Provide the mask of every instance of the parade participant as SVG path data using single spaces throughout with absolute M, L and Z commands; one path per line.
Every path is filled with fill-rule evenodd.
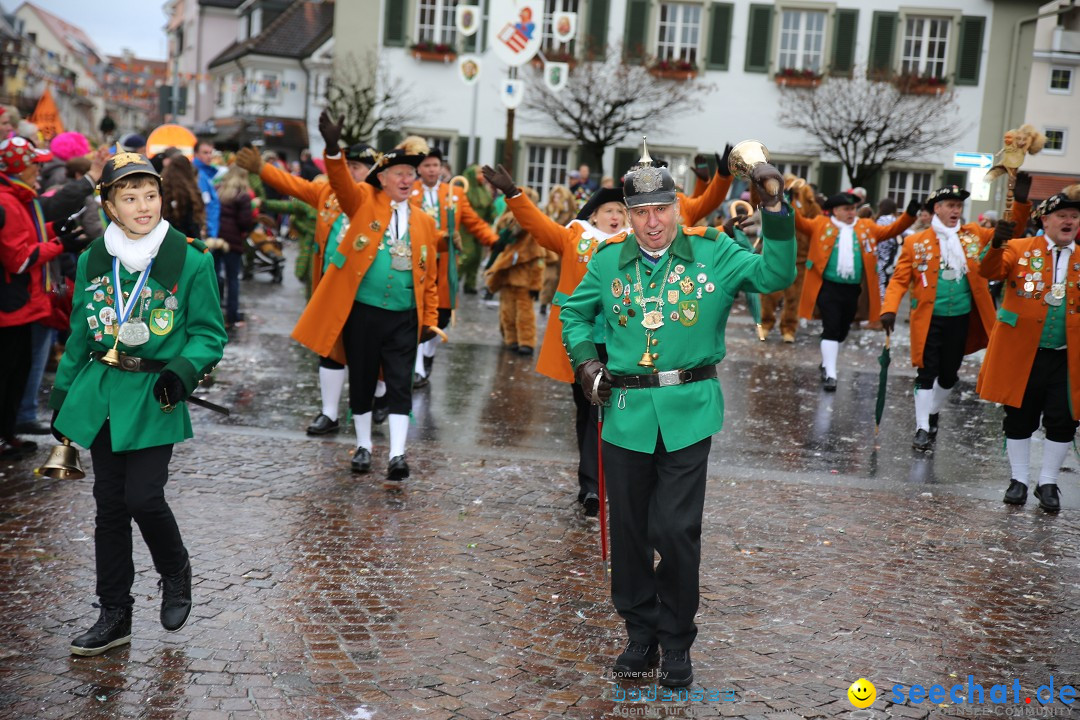
M 913 198 L 904 213 L 890 226 L 878 226 L 872 220 L 856 218 L 856 207 L 861 201 L 858 195 L 841 193 L 829 198 L 822 207 L 828 214 L 810 220 L 796 208 L 796 230 L 811 236 L 799 309 L 800 318 L 812 319 L 815 304 L 820 311 L 823 327 L 820 346 L 822 361 L 820 371 L 824 391 L 835 392 L 837 385 L 837 361 L 840 345 L 846 338 L 858 307 L 860 295 L 865 286 L 868 293 L 870 322 L 878 322 L 881 299 L 877 277 L 876 242 L 899 235 L 914 222 L 919 202 Z
M 190 558 L 164 494 L 174 444 L 194 436 L 185 401 L 203 377 L 220 361 L 226 341 L 213 262 L 200 241 L 187 238 L 161 219 L 160 176 L 144 156 L 125 152 L 112 157 L 102 173 L 100 191 L 111 225 L 79 258 L 69 336 L 50 399 L 54 435 L 90 449 L 94 469 L 96 588 L 101 610 L 97 623 L 71 643 L 71 654 L 91 656 L 130 642 L 133 600 L 131 592 L 135 572 L 132 555 L 131 520 L 137 524 L 161 579 L 162 599 L 159 621 L 168 632 L 179 631 L 186 623 L 192 606 Z
M 539 292 L 542 282 L 545 259 L 549 252 L 540 246 L 532 235 L 517 222 L 512 212 L 506 212 L 497 222 L 495 230 L 507 245 L 493 265 L 485 273 L 486 284 L 489 290 L 499 295 L 500 313 L 500 329 L 505 347 L 523 356 L 532 356 L 536 346 L 536 318 L 532 295 Z M 531 201 L 535 203 L 540 199 L 534 190 L 526 189 Z
M 733 145 L 727 144 L 723 155 L 715 154 L 716 169 L 702 191 L 698 192 L 701 179 L 699 175 L 695 181 L 695 191 L 692 197 L 677 191 L 677 197 L 682 215 L 679 221 L 686 227 L 698 226 L 723 203 L 729 192 L 733 179 L 728 164 L 728 159 Z M 695 175 L 697 172 L 696 165 L 705 164 L 705 155 L 698 154 L 695 158 Z M 659 161 L 658 165 L 667 164 Z
M 211 164 L 214 153 L 214 145 L 209 140 L 197 140 L 192 163 L 198 175 L 197 180 L 206 215 L 206 228 L 207 238 L 219 239 L 220 203 L 217 194 L 214 181 L 217 177 L 218 169 Z
M 438 254 L 438 328 L 443 329 L 449 325 L 452 311 L 456 307 L 458 287 L 458 234 L 462 225 L 483 245 L 491 247 L 499 238 L 488 223 L 473 210 L 463 187 L 453 186 L 441 180 L 443 154 L 436 148 L 430 150 L 417 169 L 419 176 L 411 193 L 410 200 L 414 206 L 433 218 L 439 231 Z M 414 389 L 428 386 L 430 371 L 440 339 L 436 337 L 425 342 L 417 355 L 415 366 Z
M 481 260 L 481 244 L 467 227 L 459 227 L 462 246 L 460 265 L 460 273 L 462 280 L 462 289 L 465 294 L 477 294 L 477 274 Z M 473 164 L 466 168 L 462 175 L 469 184 L 466 196 L 472 208 L 479 217 L 489 224 L 493 223 L 497 217 L 494 213 L 494 199 L 490 190 L 481 179 L 479 165 Z
M 344 214 L 329 181 L 309 181 L 287 172 L 264 160 L 253 147 L 240 148 L 235 158 L 237 165 L 258 176 L 268 187 L 305 203 L 316 210 L 313 253 L 310 268 L 311 294 L 315 292 L 323 276 L 331 255 L 336 249 L 338 240 L 349 224 L 348 216 Z M 319 436 L 338 432 L 340 428 L 338 409 L 346 378 L 344 349 L 339 343 L 319 359 L 319 382 L 322 405 L 321 411 L 309 425 L 306 431 L 309 436 Z M 367 177 L 376 155 L 375 150 L 365 143 L 358 143 L 349 147 L 344 155 L 349 173 L 355 183 L 362 183 Z M 333 248 L 327 249 L 332 241 Z
M 810 233 L 797 231 L 796 280 L 782 291 L 761 295 L 761 324 L 759 328 L 759 340 L 765 341 L 777 321 L 777 307 L 782 305 L 779 322 L 782 341 L 789 344 L 795 342 L 798 323 L 798 310 L 805 274 L 807 256 L 810 244 Z M 812 219 L 822 215 L 822 210 L 816 201 L 815 195 L 810 185 L 800 178 L 785 175 L 785 188 L 790 194 L 791 203 L 805 218 Z
M 932 227 L 906 239 L 885 296 L 880 321 L 887 333 L 893 332 L 900 302 L 910 288 L 911 295 L 910 338 L 912 363 L 917 369 L 914 396 L 916 427 L 912 448 L 927 452 L 937 437 L 939 414 L 958 379 L 958 371 L 965 356 L 986 347 L 995 320 L 995 309 L 987 281 L 977 273 L 982 250 L 995 234 L 995 230 L 982 227 L 975 223 L 959 224 L 969 191 L 954 185 L 941 188 L 930 194 L 925 205 L 933 212 Z M 1017 201 L 1013 206 L 1013 216 L 1022 228 L 1031 207 L 1025 203 L 1031 176 L 1026 176 L 1026 184 L 1017 183 Z
M 1040 208 L 1045 235 L 1005 241 L 1012 224 L 1001 221 L 990 245 L 978 269 L 984 278 L 1003 281 L 1003 298 L 975 390 L 985 400 L 1003 404 L 1005 412 L 1003 426 L 1012 477 L 1003 502 L 1022 506 L 1027 500 L 1031 437 L 1041 422 L 1045 431 L 1042 466 L 1034 493 L 1042 509 L 1050 513 L 1060 511 L 1060 492 L 1056 480 L 1074 437 L 1080 416 L 1080 339 L 1077 335 L 1077 307 L 1080 303 L 1080 257 L 1075 243 L 1080 229 L 1080 186 L 1072 186 L 1046 200 Z
M 579 381 L 591 402 L 612 402 L 604 409 L 603 455 L 611 517 L 612 601 L 626 625 L 629 642 L 612 669 L 616 677 L 637 677 L 656 664 L 661 651 L 659 682 L 677 688 L 693 682 L 690 649 L 697 631 L 694 621 L 699 601 L 700 534 L 711 436 L 722 428 L 723 402 L 715 365 L 725 357 L 725 326 L 734 295 L 740 291 L 772 292 L 788 286 L 795 277 L 794 226 L 790 208 L 760 187 L 767 181 L 783 182 L 776 169 L 763 163 L 752 171 L 763 202 L 763 254 L 748 252 L 715 228 L 684 228 L 678 224 L 679 211 L 674 183 L 669 172 L 646 161 L 627 174 L 623 186 L 634 234 L 609 238 L 590 262 L 583 280 L 562 308 L 563 339 Z M 592 337 L 599 318 L 607 333 L 608 363 L 601 361 Z M 654 570 L 654 549 L 662 559 Z
M 408 200 L 421 156 L 396 147 L 379 154 L 364 183 L 355 183 L 339 148 L 343 117 L 335 123 L 324 109 L 318 124 L 327 148 L 325 159 L 330 185 L 345 216 L 337 246 L 329 257 L 326 271 L 294 329 L 292 337 L 321 356 L 328 356 L 341 339 L 349 374 L 350 406 L 353 413 L 357 445 L 351 465 L 353 472 L 367 473 L 371 470 L 373 396 L 381 367 L 387 388 L 390 435 L 388 480 L 401 481 L 410 475 L 404 452 L 412 403 L 412 370 L 418 343 L 434 337 L 438 318 L 435 257 L 437 238 L 434 220 L 422 212 L 411 212 Z
M 564 227 L 574 220 L 579 211 L 577 204 L 570 190 L 564 185 L 556 185 L 550 188 L 548 195 L 548 201 L 544 207 L 544 214 L 551 218 L 559 227 Z M 558 288 L 561 271 L 560 257 L 557 253 L 549 251 L 549 258 L 545 265 L 543 281 L 539 296 L 541 315 L 547 315 L 547 308 L 551 303 Z
M 538 372 L 560 382 L 570 383 L 576 409 L 575 426 L 579 452 L 577 502 L 583 506 L 586 516 L 595 517 L 599 513 L 597 417 L 596 409 L 586 398 L 585 391 L 577 381 L 562 343 L 562 328 L 560 310 L 584 276 L 589 262 L 605 241 L 630 228 L 622 188 L 606 188 L 595 192 L 578 213 L 577 218 L 565 226 L 558 224 L 542 212 L 518 189 L 509 173 L 500 165 L 497 172 L 486 165 L 483 169 L 484 177 L 508 198 L 507 205 L 522 226 L 535 237 L 539 245 L 561 256 L 559 284 L 553 300 L 536 368 Z M 604 360 L 603 343 L 601 339 L 598 344 L 598 352 Z

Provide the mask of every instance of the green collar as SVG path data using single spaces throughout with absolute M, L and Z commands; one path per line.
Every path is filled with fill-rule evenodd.
M 684 233 L 680 224 L 676 237 L 667 251 L 687 262 L 694 262 L 694 255 L 690 240 Z M 619 260 L 619 268 L 623 267 L 636 260 L 640 255 L 639 245 L 634 234 L 631 232 L 623 244 Z
M 188 242 L 184 234 L 174 228 L 170 227 L 157 253 L 150 275 L 162 287 L 173 289 L 182 273 Z M 87 251 L 86 277 L 91 278 L 110 274 L 112 270 L 112 258 L 106 248 L 103 236 L 94 241 Z

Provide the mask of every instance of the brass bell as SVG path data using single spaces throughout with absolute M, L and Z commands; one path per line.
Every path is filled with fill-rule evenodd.
M 39 474 L 53 479 L 68 480 L 76 480 L 85 478 L 85 473 L 81 467 L 77 448 L 71 445 L 68 439 L 64 438 L 63 443 L 53 447 L 45 464 L 35 471 Z
M 770 159 L 768 151 L 763 144 L 755 140 L 747 140 L 739 143 L 731 150 L 728 161 L 729 169 L 733 175 L 742 179 L 749 180 L 754 168 L 760 165 L 769 163 Z M 774 179 L 770 179 L 765 184 L 765 191 L 775 198 L 780 195 L 780 183 Z
M 641 367 L 651 368 L 654 367 L 653 357 L 647 349 L 643 354 L 637 365 Z
M 106 352 L 100 359 L 101 362 L 113 367 L 120 367 L 121 361 L 117 347 L 119 343 L 119 332 L 117 328 L 117 336 L 113 347 Z

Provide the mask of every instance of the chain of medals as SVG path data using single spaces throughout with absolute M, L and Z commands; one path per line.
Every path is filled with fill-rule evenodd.
M 1063 278 L 1063 282 L 1056 282 L 1058 273 L 1057 267 L 1062 258 L 1060 249 L 1056 248 L 1052 251 L 1052 283 L 1050 292 L 1043 297 L 1047 305 L 1060 306 L 1065 298 L 1066 290 L 1066 284 Z M 1067 278 L 1067 271 L 1065 274 Z
M 641 323 L 647 331 L 647 343 L 651 341 L 652 333 L 664 325 L 663 310 L 665 303 L 662 286 L 657 296 L 646 297 L 641 275 L 641 260 L 639 256 L 635 264 L 636 277 L 638 294 L 635 301 L 641 309 L 643 317 Z M 665 279 L 665 286 L 675 256 L 669 251 L 669 260 L 662 274 L 656 276 Z M 646 306 L 650 303 L 656 303 L 655 309 L 651 310 Z
M 385 236 L 385 243 L 391 255 L 391 266 L 393 270 L 402 271 L 411 270 L 411 249 L 407 230 L 404 238 L 398 237 L 398 223 L 395 209 L 395 213 Z
M 149 328 L 143 320 L 143 312 L 149 304 L 151 292 L 146 286 L 153 260 L 140 274 L 130 295 L 123 293 L 120 283 L 119 261 L 114 257 L 113 278 L 113 283 L 116 289 L 116 300 L 119 328 L 117 334 L 117 342 L 132 347 L 142 345 L 149 341 L 150 335 Z M 140 308 L 138 317 L 131 320 L 130 316 L 136 305 Z

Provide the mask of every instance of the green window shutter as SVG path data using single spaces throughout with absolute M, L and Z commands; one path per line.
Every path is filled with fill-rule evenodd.
M 628 0 L 624 42 L 624 53 L 627 63 L 641 64 L 646 54 L 649 8 L 649 0 Z
M 588 27 L 586 35 L 586 57 L 602 57 L 606 51 L 609 10 L 610 0 L 590 0 L 588 4 Z
M 830 73 L 835 76 L 851 77 L 854 67 L 858 17 L 858 9 L 838 9 L 835 14 L 833 26 L 834 39 L 831 68 Z
M 377 150 L 384 151 L 393 147 L 401 141 L 402 137 L 400 133 L 396 131 L 387 129 L 381 129 L 377 134 Z
M 817 186 L 819 191 L 827 197 L 840 193 L 843 174 L 842 164 L 834 162 L 820 162 L 819 173 Z
M 725 71 L 729 69 L 729 61 L 733 5 L 729 3 L 719 3 L 713 2 L 710 8 L 709 33 L 709 42 L 706 60 L 706 69 Z
M 751 4 L 749 14 L 749 27 L 747 37 L 747 45 L 744 71 L 749 72 L 767 73 L 769 71 L 771 38 L 772 34 L 771 26 L 774 9 L 772 5 Z
M 456 162 L 455 166 L 459 173 L 464 171 L 474 161 L 468 156 L 469 136 L 458 136 L 456 143 Z
M 895 40 L 899 16 L 894 12 L 885 12 L 875 11 L 873 15 L 868 64 L 868 75 L 873 79 L 879 79 L 891 77 L 893 70 L 893 60 L 896 41 Z
M 509 168 L 512 177 L 517 181 L 519 174 L 519 169 L 521 166 L 521 146 L 520 142 L 515 142 L 513 146 L 513 167 Z M 503 163 L 503 158 L 505 146 L 505 140 L 496 138 L 494 159 L 492 165 L 495 166 Z
M 960 85 L 978 85 L 979 81 L 986 18 L 979 16 L 965 16 L 961 19 L 959 37 L 955 84 Z
M 621 147 L 615 149 L 614 164 L 612 175 L 618 185 L 622 178 L 640 158 L 641 152 L 639 148 L 629 147 Z
M 385 20 L 383 44 L 387 47 L 400 47 L 405 46 L 407 41 L 406 20 L 408 13 L 408 0 L 398 0 L 385 4 Z
M 959 170 L 944 170 L 942 177 L 942 186 L 948 186 L 955 185 L 965 190 L 967 186 L 968 175 L 967 171 Z

